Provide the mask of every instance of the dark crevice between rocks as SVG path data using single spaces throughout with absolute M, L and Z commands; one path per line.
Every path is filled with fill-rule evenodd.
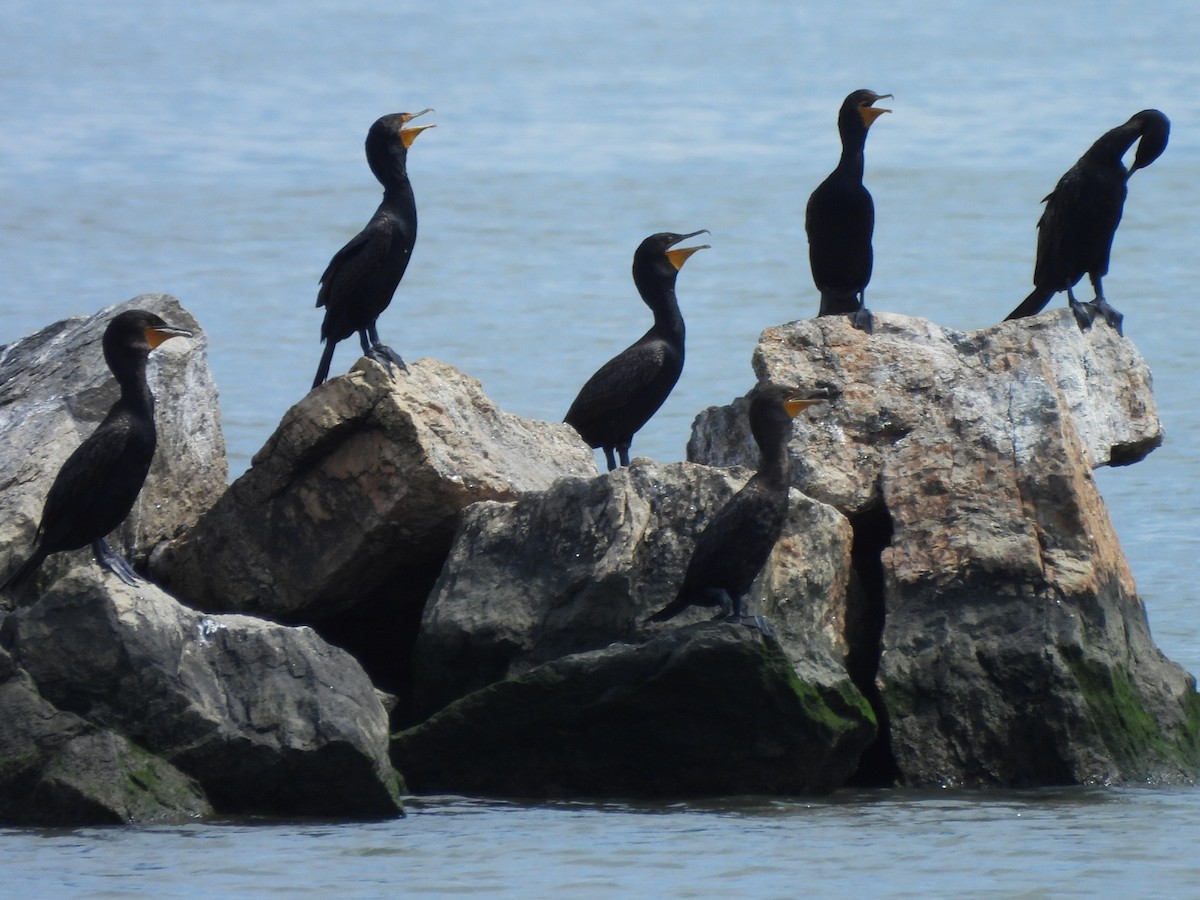
M 350 610 L 344 610 L 325 619 L 312 622 L 312 627 L 326 640 L 353 655 L 377 688 L 396 697 L 396 703 L 390 715 L 393 730 L 416 724 L 412 675 L 413 653 L 425 606 L 441 570 L 441 563 L 431 563 L 422 567 L 402 567 L 394 572 Z
M 847 784 L 862 787 L 886 787 L 895 785 L 901 776 L 891 749 L 889 718 L 876 682 L 881 656 L 881 645 L 886 613 L 884 598 L 884 574 L 881 556 L 883 550 L 890 545 L 893 533 L 893 522 L 885 506 L 881 503 L 850 518 L 854 534 L 851 554 L 852 572 L 847 598 L 845 636 L 848 645 L 847 668 L 852 681 L 870 703 L 878 722 L 877 738 L 862 753 L 858 769 Z

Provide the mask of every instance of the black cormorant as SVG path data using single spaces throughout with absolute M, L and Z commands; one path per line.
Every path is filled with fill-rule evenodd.
M 768 558 L 780 535 L 786 518 L 790 483 L 790 459 L 788 446 L 792 430 L 792 419 L 800 410 L 827 399 L 825 395 L 796 396 L 795 392 L 778 386 L 766 385 L 755 389 L 749 412 L 751 430 L 760 450 L 759 470 L 715 515 L 702 532 L 694 547 L 681 588 L 673 601 L 645 621 L 658 622 L 668 620 L 690 606 L 720 606 L 717 617 L 740 621 L 744 613 L 744 598 Z
M 1170 123 L 1166 116 L 1156 109 L 1139 111 L 1125 123 L 1103 134 L 1059 181 L 1052 193 L 1043 199 L 1046 206 L 1039 220 L 1033 291 L 1006 319 L 1014 319 L 1033 315 L 1041 311 L 1056 292 L 1067 290 L 1069 303 L 1081 328 L 1089 327 L 1098 313 L 1120 333 L 1123 316 L 1104 299 L 1101 280 L 1108 270 L 1112 242 L 1123 212 L 1128 179 L 1137 169 L 1147 167 L 1163 152 L 1168 142 Z M 1072 288 L 1087 273 L 1096 293 L 1090 303 L 1076 301 Z M 1131 167 L 1127 172 L 1122 158 L 1136 140 L 1138 147 Z
M 603 447 L 609 471 L 617 467 L 614 450 L 619 454 L 621 465 L 629 465 L 629 449 L 633 436 L 661 406 L 675 385 L 683 368 L 685 330 L 675 293 L 675 283 L 678 272 L 691 254 L 710 245 L 675 249 L 677 243 L 707 231 L 701 230 L 690 234 L 658 233 L 646 238 L 635 251 L 632 268 L 633 279 L 642 298 L 654 313 L 654 324 L 639 340 L 601 367 L 584 385 L 563 420 L 573 426 L 592 448 Z
M 190 336 L 192 332 L 166 324 L 158 315 L 140 309 L 118 314 L 108 325 L 102 339 L 104 357 L 120 388 L 120 396 L 96 430 L 78 446 L 62 465 L 47 495 L 30 557 L 0 586 L 17 585 L 34 573 L 49 554 L 82 548 L 90 543 L 99 563 L 130 585 L 138 579 L 127 561 L 109 547 L 105 539 L 129 514 L 145 481 L 156 447 L 154 403 L 146 378 L 146 363 L 149 352 L 171 336 Z
M 367 159 L 372 172 L 384 188 L 383 198 L 370 222 L 333 257 L 322 276 L 316 306 L 326 308 L 320 336 L 326 344 L 313 385 L 314 389 L 326 380 L 336 343 L 358 332 L 364 354 L 384 364 L 391 371 L 392 363 L 406 369 L 400 356 L 379 341 L 376 319 L 388 306 L 408 264 L 417 236 L 417 218 L 415 201 L 406 169 L 406 153 L 418 134 L 434 125 L 405 127 L 411 120 L 433 110 L 427 109 L 417 113 L 397 113 L 381 117 L 370 128 L 365 145 Z
M 891 110 L 873 107 L 874 102 L 893 96 L 863 89 L 855 91 L 846 97 L 839 111 L 838 122 L 842 151 L 837 167 L 811 194 L 806 211 L 806 227 L 813 280 L 820 293 L 819 315 L 848 314 L 856 327 L 868 332 L 872 330 L 872 317 L 865 305 L 865 288 L 870 280 L 873 262 L 872 238 L 874 221 L 873 199 L 863 183 L 865 142 L 870 125 L 881 115 Z

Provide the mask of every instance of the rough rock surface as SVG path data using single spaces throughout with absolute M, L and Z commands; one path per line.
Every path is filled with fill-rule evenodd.
M 383 689 L 405 692 L 408 658 L 423 604 L 447 554 L 462 508 L 481 500 L 510 500 L 527 491 L 543 489 L 561 476 L 596 473 L 593 455 L 568 425 L 526 420 L 499 410 L 483 393 L 479 382 L 436 360 L 417 360 L 392 380 L 380 364 L 361 358 L 353 370 L 316 388 L 290 410 L 248 469 L 195 527 L 154 556 L 151 570 L 174 594 L 199 609 L 256 613 L 286 622 L 310 624 L 335 643 L 352 651 Z
M 859 753 L 875 732 L 868 705 L 856 691 L 823 690 L 800 682 L 777 642 L 750 628 L 723 622 L 673 628 L 641 645 L 616 644 L 603 650 L 565 656 L 471 694 L 393 739 L 392 754 L 414 790 L 425 792 L 454 791 L 503 796 L 684 796 L 756 793 L 781 794 L 825 792 L 842 784 L 854 769 Z
M 399 812 L 398 785 L 387 755 L 387 715 L 376 692 L 358 664 L 347 653 L 324 642 L 309 628 L 283 626 L 246 616 L 209 616 L 184 608 L 150 584 L 129 587 L 91 564 L 78 566 L 54 584 L 37 602 L 5 617 L 0 638 L 14 665 L 25 671 L 40 696 L 55 709 L 78 716 L 94 727 L 116 732 L 196 779 L 215 809 L 224 813 L 377 817 Z
M 828 317 L 765 330 L 753 360 L 760 379 L 828 388 L 835 397 L 828 416 L 797 432 L 791 444 L 795 484 L 841 509 L 856 525 L 856 569 L 875 603 L 877 646 L 858 649 L 877 660 L 877 671 L 860 673 L 859 686 L 875 698 L 890 759 L 875 762 L 909 785 L 1048 784 L 1187 779 L 1200 768 L 1199 709 L 1194 680 L 1153 646 L 1142 605 L 1090 471 L 1095 465 L 1136 462 L 1162 441 L 1147 368 L 1131 342 L 1100 325 L 1082 333 L 1066 310 L 970 333 L 949 332 L 920 319 L 881 314 L 872 337 Z M 688 455 L 708 463 L 743 462 L 746 448 L 736 409 L 706 411 L 697 420 Z
M 546 491 L 531 493 L 512 503 L 479 503 L 467 509 L 448 560 L 425 609 L 414 658 L 414 684 L 418 710 L 426 715 L 467 693 L 565 655 L 605 647 L 612 643 L 641 641 L 681 624 L 713 617 L 715 609 L 692 609 L 665 625 L 642 625 L 644 618 L 674 598 L 696 538 L 714 513 L 745 481 L 749 473 L 686 464 L 658 465 L 637 459 L 632 466 L 591 478 L 564 479 Z M 842 617 L 850 566 L 851 526 L 837 511 L 793 491 L 785 533 L 747 600 L 751 611 L 768 613 L 791 661 L 804 678 L 823 684 L 846 680 Z
M 115 733 L 100 729 L 75 714 L 58 710 L 40 696 L 28 674 L 16 667 L 8 653 L 0 648 L 0 823 L 29 826 L 77 826 L 89 824 L 143 824 L 168 821 L 186 821 L 213 812 L 196 783 L 173 767 Z
M 25 557 L 31 547 L 47 492 L 61 465 L 80 442 L 96 428 L 120 393 L 102 357 L 101 338 L 110 318 L 129 309 L 147 309 L 194 333 L 192 338 L 175 338 L 163 344 L 149 356 L 148 378 L 156 403 L 158 449 L 144 488 L 128 519 L 108 540 L 113 547 L 141 563 L 156 544 L 189 526 L 226 490 L 227 468 L 215 387 L 207 366 L 207 338 L 197 322 L 171 296 L 147 293 L 89 316 L 61 321 L 15 343 L 0 348 L 0 580 Z M 20 596 L 32 597 L 78 559 L 93 557 L 89 547 L 76 552 L 52 555 Z M 6 596 L 0 604 L 12 604 Z
M 321 385 L 292 408 L 242 477 L 196 527 L 165 550 L 154 569 L 183 596 L 200 607 L 259 612 L 287 619 L 322 616 L 350 607 L 400 569 L 439 568 L 463 507 L 478 500 L 506 500 L 546 486 L 561 475 L 595 473 L 594 458 L 569 426 L 525 420 L 500 411 L 483 394 L 480 383 L 435 360 L 422 359 L 390 380 L 385 368 L 362 359 L 349 374 Z

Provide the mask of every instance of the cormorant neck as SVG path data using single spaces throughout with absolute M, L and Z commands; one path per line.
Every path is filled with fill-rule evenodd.
M 788 485 L 790 481 L 790 455 L 788 451 L 788 436 L 782 436 L 780 440 L 771 443 L 761 449 L 758 473 L 761 477 L 773 485 Z
M 113 374 L 120 388 L 122 402 L 132 410 L 153 416 L 154 402 L 146 377 L 146 357 L 138 357 L 130 361 L 125 361 L 119 366 L 113 369 Z
M 1133 144 L 1141 137 L 1142 129 L 1137 123 L 1126 123 L 1107 132 L 1098 139 L 1085 154 L 1089 159 L 1100 162 L 1122 164 L 1123 158 Z
M 674 285 L 667 286 L 659 285 L 645 286 L 638 284 L 639 291 L 644 301 L 654 313 L 655 330 L 683 341 L 685 327 L 683 318 L 677 301 Z

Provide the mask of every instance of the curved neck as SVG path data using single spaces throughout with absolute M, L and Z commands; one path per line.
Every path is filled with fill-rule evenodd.
M 638 283 L 637 287 L 643 300 L 654 314 L 654 328 L 665 337 L 673 338 L 682 345 L 685 332 L 685 324 L 677 301 L 674 285 L 652 284 Z
M 129 361 L 124 361 L 116 367 L 110 367 L 120 388 L 122 403 L 132 410 L 153 417 L 154 401 L 146 377 L 146 357 L 139 357 Z
M 867 129 L 862 123 L 856 110 L 849 115 L 842 117 L 839 121 L 839 129 L 842 145 L 842 150 L 837 169 L 861 180 L 864 172 L 864 152 Z

